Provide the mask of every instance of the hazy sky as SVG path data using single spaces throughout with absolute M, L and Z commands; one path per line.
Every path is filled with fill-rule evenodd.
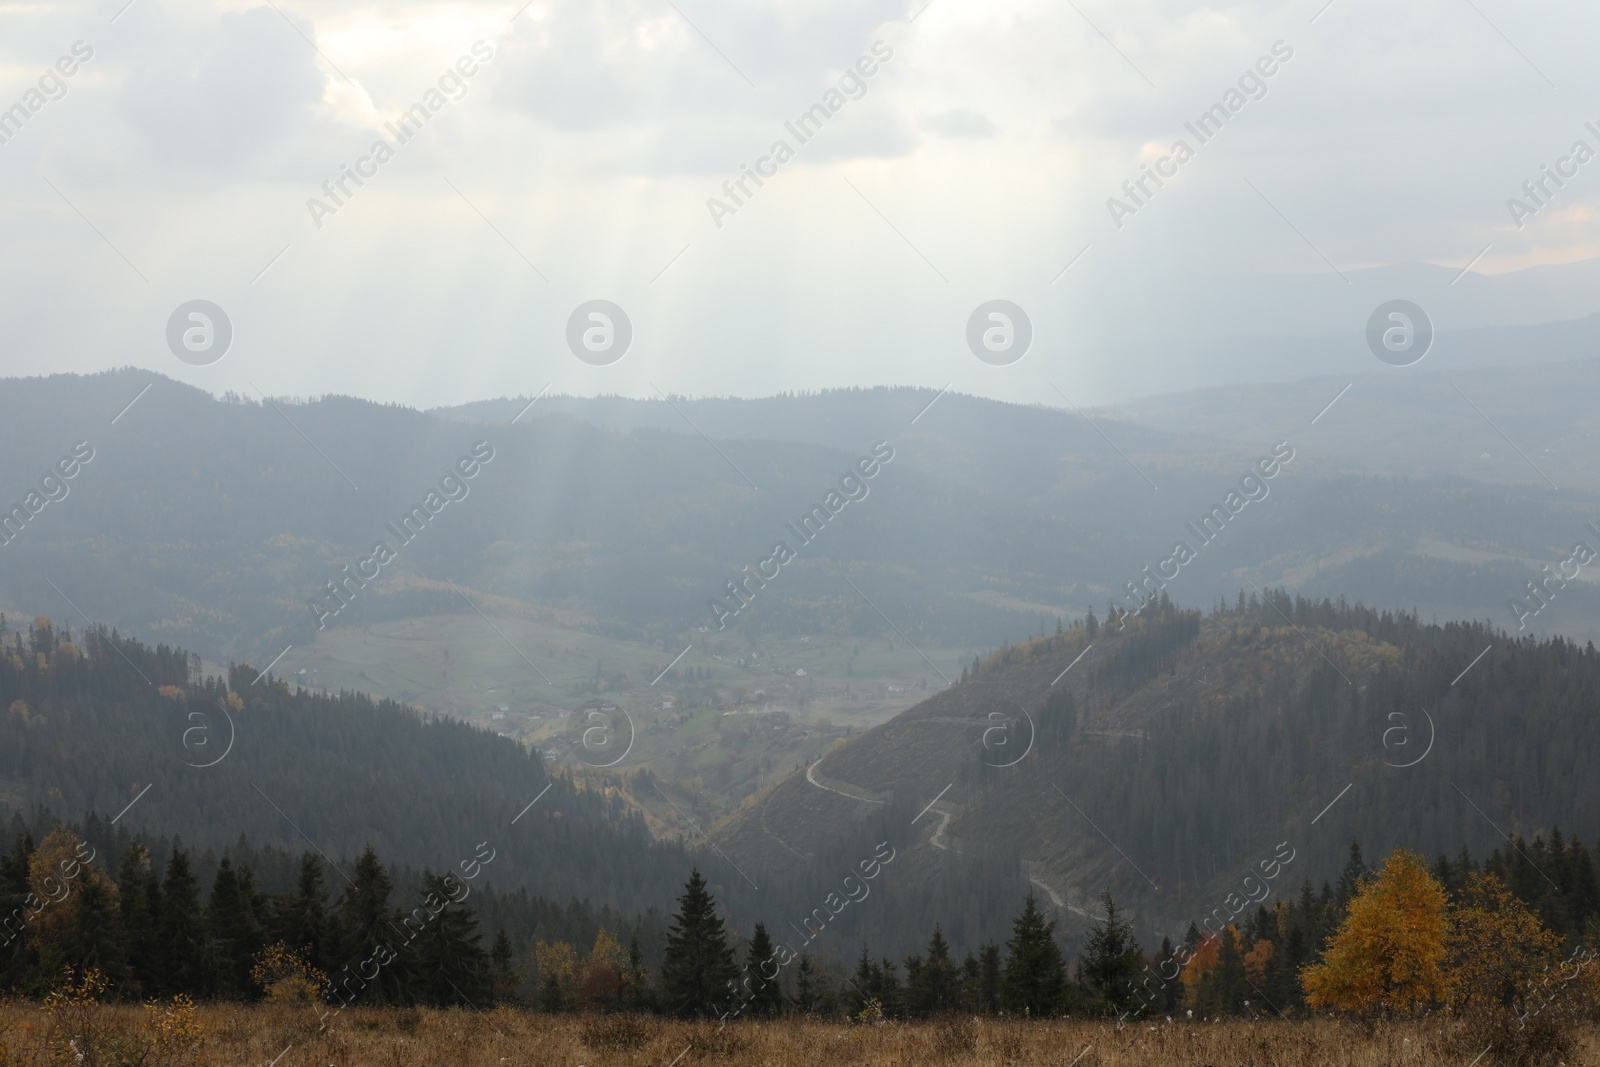
M 1087 403 L 1161 388 L 1159 376 L 1116 346 L 1138 340 L 1179 348 L 1191 333 L 1348 331 L 1357 346 L 1368 312 L 1394 293 L 1379 266 L 1434 263 L 1436 288 L 1468 266 L 1486 275 L 1595 257 L 1600 161 L 1571 155 L 1577 140 L 1600 152 L 1600 75 L 1588 54 L 1600 16 L 1594 5 L 1473 0 L 1346 0 L 1226 5 L 990 0 L 781 4 L 764 0 L 609 0 L 436 4 L 103 0 L 93 3 L 0 3 L 0 110 L 22 105 L 0 148 L 0 373 L 90 371 L 133 363 L 218 391 L 306 396 L 336 391 L 424 406 L 517 392 L 755 394 L 856 384 L 922 383 L 1008 399 L 1056 401 L 1053 385 Z M 1032 319 L 1032 348 L 1012 366 L 981 362 L 967 346 L 968 316 L 990 299 L 1015 301 Z M 235 335 L 221 362 L 190 367 L 167 350 L 168 317 L 193 298 L 222 306 Z M 595 298 L 626 309 L 633 340 L 620 362 L 591 366 L 568 351 L 568 317 Z M 1447 292 L 1462 299 L 1438 326 L 1475 325 L 1474 277 Z M 429 121 L 404 144 L 386 127 L 418 103 Z M 1228 121 L 1204 142 L 1185 126 L 1219 103 Z M 787 125 L 818 103 L 829 120 L 803 142 Z M 1520 189 L 1547 165 L 1570 174 L 1532 200 Z M 731 198 L 722 188 L 760 160 L 769 176 Z M 1122 190 L 1148 166 L 1169 173 L 1134 199 Z M 358 165 L 370 175 L 331 198 L 322 187 Z M 1513 220 L 1510 196 L 1537 210 Z M 1113 220 L 1110 196 L 1135 210 Z

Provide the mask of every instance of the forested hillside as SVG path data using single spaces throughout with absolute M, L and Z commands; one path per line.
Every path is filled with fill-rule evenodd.
M 1600 832 L 1600 658 L 1591 645 L 1512 638 L 1479 624 L 1427 624 L 1414 617 L 1275 594 L 1251 595 L 1203 616 L 1156 602 L 1136 617 L 1086 622 L 995 654 L 954 687 L 834 751 L 719 827 L 714 836 L 735 862 L 805 871 L 809 852 L 859 820 L 902 819 L 917 841 L 904 862 L 917 878 L 959 894 L 942 911 L 929 900 L 901 900 L 885 923 L 942 923 L 953 940 L 968 943 L 996 936 L 999 904 L 968 888 L 1028 882 L 1059 906 L 1067 928 L 1082 928 L 1104 887 L 1130 908 L 1142 937 L 1181 936 L 1187 924 L 1233 896 L 1260 892 L 1257 865 L 1277 857 L 1290 882 L 1266 886 L 1270 896 L 1336 875 L 1352 839 L 1372 849 L 1487 854 L 1513 834 L 1562 832 L 1591 843 Z
M 398 868 L 446 870 L 484 844 L 498 853 L 487 881 L 498 890 L 638 914 L 668 905 L 688 866 L 699 863 L 733 916 L 811 915 L 849 869 L 882 845 L 899 851 L 871 899 L 830 918 L 825 944 L 840 956 L 869 929 L 888 951 L 910 950 L 937 921 L 957 944 L 996 939 L 1029 886 L 1057 909 L 1069 938 L 1081 937 L 1102 888 L 1127 904 L 1142 938 L 1173 935 L 1235 891 L 1259 862 L 1277 855 L 1293 882 L 1335 875 L 1351 839 L 1373 848 L 1488 855 L 1509 833 L 1595 840 L 1600 748 L 1600 662 L 1590 646 L 1509 639 L 1480 625 L 1428 625 L 1413 617 L 1274 595 L 1199 614 L 1156 602 L 1140 615 L 1080 622 L 969 667 L 963 680 L 772 789 L 704 838 L 689 824 L 681 844 L 652 840 L 633 802 L 657 789 L 647 770 L 610 779 L 553 777 L 516 742 L 357 694 L 316 695 L 235 667 L 227 679 L 198 676 L 191 656 L 93 630 L 75 639 L 43 620 L 0 634 L 0 798 L 14 810 L 100 821 L 219 857 L 226 848 L 313 851 L 343 870 L 369 845 Z
M 427 718 L 403 706 L 350 692 L 333 697 L 306 692 L 237 667 L 226 678 L 197 676 L 188 654 L 164 646 L 153 649 L 99 630 L 71 637 L 41 618 L 25 629 L 0 631 L 0 796 L 12 810 L 46 809 L 73 821 L 93 814 L 127 828 L 217 852 L 241 842 L 299 852 L 310 850 L 341 866 L 372 846 L 390 863 L 420 869 L 452 869 L 484 842 L 498 851 L 491 881 L 562 901 L 576 897 L 634 912 L 670 902 L 672 886 L 690 860 L 683 847 L 654 840 L 636 814 L 615 798 L 548 774 L 536 752 L 463 723 Z

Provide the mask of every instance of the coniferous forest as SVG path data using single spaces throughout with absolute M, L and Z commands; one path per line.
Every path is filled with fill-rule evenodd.
M 523 1011 L 550 1017 L 700 1019 L 718 1024 L 800 1017 L 862 1023 L 949 1019 L 1251 1021 L 1444 1013 L 1514 1063 L 1567 1054 L 1600 1001 L 1589 964 L 1600 937 L 1600 871 L 1587 844 L 1559 827 L 1511 836 L 1478 857 L 1464 844 L 1426 858 L 1389 838 L 1370 860 L 1352 843 L 1341 867 L 1320 873 L 1304 862 L 1272 901 L 1205 914 L 1177 935 L 1141 938 L 1134 913 L 1108 889 L 1087 913 L 1062 914 L 1019 878 L 993 902 L 1004 914 L 995 935 L 974 938 L 959 906 L 946 923 L 941 902 L 964 900 L 963 880 L 993 875 L 994 853 L 982 853 L 939 884 L 893 883 L 899 851 L 917 849 L 898 804 L 855 828 L 860 880 L 900 895 L 884 939 L 841 924 L 819 935 L 844 902 L 805 914 L 815 888 L 803 882 L 758 896 L 720 852 L 654 840 L 610 789 L 545 770 L 538 757 L 498 737 L 353 693 L 322 697 L 235 666 L 225 678 L 203 676 L 190 656 L 92 628 L 79 637 L 42 619 L 0 631 L 0 776 L 53 803 L 11 813 L 0 868 L 0 989 L 50 1005 L 164 1004 L 161 1026 L 182 1030 L 196 1005 L 300 1004 L 323 1030 L 349 1010 Z M 1286 600 L 1219 607 L 1206 622 L 1161 600 L 1130 621 L 1112 611 L 1104 627 L 1128 631 L 1076 691 L 1085 708 L 1112 706 L 1182 668 L 1181 654 L 1201 639 L 1266 657 L 1277 654 L 1261 628 L 1270 609 L 1307 627 L 1372 635 L 1407 652 L 1378 664 L 1364 699 L 1379 705 L 1464 638 L 1411 620 Z M 1579 699 L 1593 653 L 1556 642 L 1515 646 L 1482 677 L 1491 694 L 1509 672 L 1552 680 L 1554 703 Z M 953 692 L 1006 677 L 1100 625 L 1090 618 L 973 665 Z M 1040 709 L 1039 761 L 1049 767 L 1083 745 L 1074 695 L 1062 690 Z M 255 832 L 216 838 L 217 815 Z M 1573 658 L 1579 673 L 1541 670 L 1547 658 Z M 392 782 L 412 792 L 396 811 Z M 1313 667 L 1306 692 L 1326 684 Z

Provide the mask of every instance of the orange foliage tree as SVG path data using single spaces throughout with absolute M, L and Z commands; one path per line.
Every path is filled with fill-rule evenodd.
M 1302 968 L 1301 977 L 1308 1003 L 1315 1009 L 1368 1013 L 1414 1013 L 1448 997 L 1451 984 L 1445 967 L 1449 948 L 1450 925 L 1445 891 L 1429 873 L 1421 856 L 1402 848 L 1392 853 L 1374 881 L 1364 883 L 1350 903 L 1348 914 L 1328 944 L 1321 962 Z
M 1274 942 L 1261 938 L 1244 957 L 1244 967 L 1247 978 L 1258 989 L 1267 984 L 1267 969 L 1275 950 Z
M 1184 966 L 1180 976 L 1185 992 L 1185 1001 L 1191 1005 L 1197 1002 L 1197 992 L 1200 982 L 1219 964 L 1221 943 L 1220 939 L 1215 933 L 1207 933 L 1197 945 L 1193 954 Z

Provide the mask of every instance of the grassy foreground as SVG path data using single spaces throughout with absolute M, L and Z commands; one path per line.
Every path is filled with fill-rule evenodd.
M 164 1065 L 173 1064 L 365 1067 L 499 1067 L 510 1064 L 598 1067 L 734 1064 L 755 1067 L 831 1067 L 835 1065 L 1042 1065 L 1084 1067 L 1130 1067 L 1148 1065 L 1331 1067 L 1462 1067 L 1475 1057 L 1453 1025 L 1437 1019 L 1386 1025 L 1369 1034 L 1352 1024 L 1333 1021 L 1189 1023 L 1013 1022 L 964 1018 L 922 1023 L 860 1026 L 806 1019 L 719 1026 L 627 1016 L 547 1016 L 502 1009 L 487 1013 L 428 1010 L 348 1010 L 319 1035 L 314 1009 L 287 1005 L 197 1007 L 183 1040 L 165 1042 L 135 1060 L 106 1050 L 75 1059 L 86 1043 L 64 1048 L 64 1033 L 45 1010 L 32 1002 L 0 1004 L 0 1067 L 29 1067 L 56 1063 Z M 95 1006 L 90 1024 L 106 1035 L 137 1033 L 150 1021 L 140 1007 Z M 1600 1064 L 1600 1028 L 1582 1032 L 1570 1064 Z

